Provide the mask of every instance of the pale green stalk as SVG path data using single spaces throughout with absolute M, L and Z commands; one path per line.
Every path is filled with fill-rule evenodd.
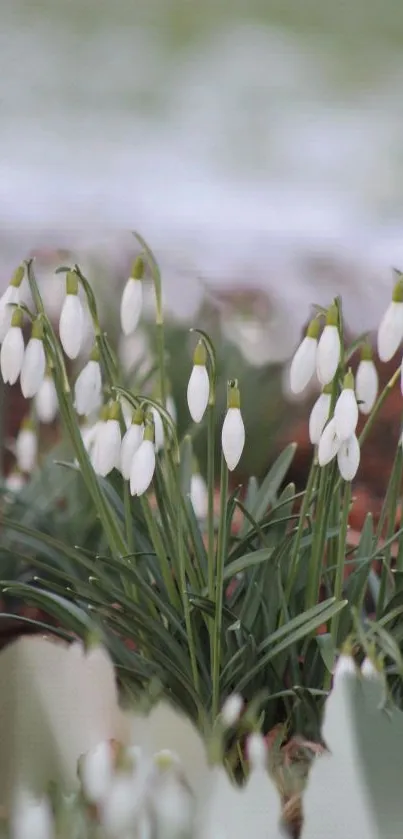
M 224 572 L 226 545 L 226 529 L 227 525 L 226 521 L 228 488 L 228 469 L 223 453 L 221 459 L 220 504 L 220 512 L 217 547 L 216 562 L 216 574 L 214 603 L 215 607 L 215 612 L 213 630 L 212 689 L 213 691 L 212 702 L 212 717 L 213 723 L 216 718 L 220 709 L 220 674 L 222 634 L 222 616 L 224 589 Z
M 337 562 L 334 585 L 334 595 L 337 600 L 341 599 L 342 595 L 344 578 L 345 560 L 347 540 L 348 523 L 351 501 L 351 482 L 346 482 L 345 484 L 342 511 L 338 541 Z M 335 649 L 337 646 L 337 642 L 339 622 L 340 616 L 338 612 L 332 619 L 331 624 L 331 635 Z

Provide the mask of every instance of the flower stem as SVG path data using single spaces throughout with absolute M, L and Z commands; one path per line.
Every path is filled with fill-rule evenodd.
M 290 562 L 288 580 L 285 595 L 286 602 L 289 602 L 298 569 L 300 547 L 307 515 L 311 501 L 311 498 L 318 472 L 318 466 L 316 461 L 316 457 L 313 457 L 307 483 L 300 511 L 299 519 L 292 552 Z
M 220 708 L 220 675 L 222 632 L 222 613 L 224 589 L 224 570 L 226 546 L 226 534 L 227 524 L 226 517 L 227 509 L 228 483 L 228 469 L 223 453 L 221 459 L 220 504 L 220 512 L 218 536 L 216 566 L 215 599 L 214 597 L 215 611 L 213 630 L 212 689 L 213 691 L 212 704 L 212 721 L 214 721 L 218 715 Z
M 337 601 L 341 599 L 343 587 L 348 524 L 351 501 L 351 482 L 346 482 L 345 485 L 341 519 L 338 540 L 337 562 L 335 574 L 334 587 L 334 596 Z M 333 616 L 331 624 L 331 635 L 335 649 L 337 646 L 338 632 L 340 613 Z

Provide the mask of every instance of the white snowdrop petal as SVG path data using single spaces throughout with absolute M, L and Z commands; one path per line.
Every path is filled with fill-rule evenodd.
M 381 321 L 378 331 L 377 342 L 378 350 L 378 354 L 381 361 L 386 362 L 390 360 L 395 354 L 399 346 L 403 339 L 403 303 L 399 302 L 391 301 Z
M 321 435 L 328 419 L 331 401 L 331 395 L 326 393 L 322 393 L 315 402 L 311 411 L 309 421 L 309 434 L 310 440 L 313 445 L 318 445 L 320 440 Z
M 101 802 L 107 794 L 112 780 L 113 768 L 113 759 L 111 745 L 108 741 L 102 741 L 83 757 L 80 769 L 83 788 L 86 798 L 92 803 L 97 804 Z
M 104 423 L 100 424 L 98 428 L 95 440 L 93 446 L 91 458 L 94 470 L 99 476 L 106 477 L 114 468 L 119 467 L 120 463 L 121 434 L 119 421 L 115 419 L 109 419 Z
M 337 327 L 332 325 L 326 325 L 319 340 L 316 357 L 316 367 L 318 379 L 322 386 L 329 384 L 334 378 L 340 359 L 340 350 L 341 350 L 339 333 Z
M 62 308 L 59 325 L 59 332 L 60 340 L 66 355 L 73 360 L 79 355 L 84 337 L 84 314 L 81 302 L 77 294 L 71 294 L 67 293 Z
M 336 432 L 335 421 L 333 417 L 325 427 L 320 438 L 318 450 L 318 461 L 320 466 L 325 466 L 336 456 L 341 444 Z
M 357 669 L 353 657 L 344 653 L 342 653 L 339 657 L 336 664 L 333 675 L 334 682 L 341 679 L 346 677 L 349 678 L 357 676 Z
M 141 495 L 146 492 L 150 485 L 155 471 L 155 448 L 151 440 L 143 440 L 140 446 L 135 453 L 132 462 L 130 478 L 130 490 L 132 495 Z
M 3 381 L 11 385 L 15 384 L 20 374 L 24 358 L 24 343 L 22 331 L 20 327 L 10 327 L 2 343 L 0 354 L 0 365 Z
M 137 793 L 136 785 L 131 775 L 121 773 L 115 776 L 103 804 L 101 811 L 101 820 L 107 834 L 113 837 L 125 837 L 132 836 L 134 830 L 137 812 L 142 799 Z
M 56 388 L 52 377 L 46 376 L 41 385 L 35 397 L 35 407 L 37 416 L 40 422 L 45 424 L 52 423 L 56 416 L 58 409 L 58 402 Z
M 194 422 L 198 423 L 202 420 L 208 404 L 210 385 L 207 369 L 204 365 L 194 364 L 189 380 L 187 390 L 187 400 L 190 414 Z
M 100 365 L 97 361 L 90 359 L 81 372 L 78 377 L 75 384 L 75 407 L 78 414 L 88 416 L 99 409 L 102 403 L 102 381 Z
M 240 408 L 229 408 L 225 417 L 222 429 L 222 447 L 224 455 L 229 471 L 233 471 L 238 464 L 241 457 L 245 441 L 245 430 Z
M 338 398 L 335 407 L 334 416 L 336 433 L 340 441 L 344 441 L 351 437 L 354 433 L 358 422 L 358 407 L 354 391 L 350 388 L 344 388 Z
M 176 424 L 177 420 L 177 412 L 175 403 L 172 396 L 168 395 L 166 402 L 166 409 L 174 423 Z
M 144 426 L 141 424 L 134 424 L 136 423 L 130 425 L 122 440 L 120 456 L 120 468 L 122 475 L 125 480 L 129 480 L 130 478 L 132 463 L 135 452 L 137 451 L 141 444 L 143 439 Z
M 369 359 L 364 359 L 360 361 L 357 370 L 355 384 L 356 395 L 359 411 L 366 416 L 370 413 L 377 399 L 379 384 L 378 374 L 374 362 Z M 403 384 L 402 391 L 403 393 Z
M 25 398 L 31 398 L 36 395 L 44 381 L 46 369 L 46 359 L 43 341 L 37 338 L 31 338 L 28 343 L 25 351 L 21 371 L 20 383 L 22 393 Z
M 356 436 L 352 435 L 349 439 L 343 442 L 340 447 L 337 454 L 338 464 L 341 476 L 346 481 L 352 481 L 357 473 L 360 461 L 360 447 Z
M 16 304 L 20 302 L 21 295 L 20 288 L 9 285 L 0 299 L 0 343 L 3 341 L 11 325 L 11 321 L 14 308 L 12 304 Z
M 21 472 L 28 474 L 32 472 L 36 464 L 38 448 L 37 436 L 33 430 L 23 428 L 19 433 L 17 437 L 15 447 L 17 464 Z
M 52 814 L 49 802 L 44 798 L 38 799 L 25 791 L 21 792 L 16 795 L 11 814 L 11 833 L 12 839 L 53 839 L 54 833 L 54 827 Z
M 131 335 L 135 330 L 138 324 L 141 314 L 143 302 L 143 294 L 142 281 L 138 279 L 129 278 L 126 284 L 122 295 L 120 312 L 121 324 L 122 330 L 125 336 Z
M 160 412 L 156 408 L 152 407 L 152 413 L 154 422 L 155 440 L 155 449 L 158 453 L 163 447 L 164 443 L 164 427 Z
M 190 498 L 196 516 L 199 520 L 203 520 L 207 518 L 208 508 L 208 492 L 206 483 L 201 475 L 196 473 L 191 476 L 190 493 Z
M 243 697 L 239 694 L 232 694 L 227 698 L 222 707 L 221 716 L 223 724 L 227 727 L 231 727 L 237 722 L 241 714 L 243 707 Z
M 290 386 L 291 390 L 294 394 L 298 394 L 305 390 L 315 373 L 316 363 L 316 356 L 318 343 L 316 339 L 307 335 L 303 340 L 297 350 L 292 360 L 290 368 Z
M 23 475 L 18 471 L 12 471 L 5 480 L 5 485 L 7 489 L 13 493 L 17 493 L 21 491 L 25 485 L 26 482 Z

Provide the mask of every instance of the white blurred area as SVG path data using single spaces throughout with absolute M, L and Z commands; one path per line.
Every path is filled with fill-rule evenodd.
M 245 327 L 233 313 L 226 323 L 228 334 L 240 335 L 252 358 L 259 345 L 261 360 L 289 357 L 313 302 L 325 304 L 338 292 L 344 296 L 347 325 L 357 332 L 375 327 L 388 300 L 393 280 L 391 267 L 403 267 L 402 205 L 403 147 L 403 57 L 399 42 L 390 41 L 374 18 L 360 26 L 359 0 L 351 0 L 348 19 L 337 4 L 322 0 L 322 25 L 300 28 L 298 20 L 281 22 L 277 13 L 258 13 L 259 3 L 201 4 L 184 34 L 180 29 L 194 2 L 107 0 L 44 1 L 15 0 L 2 10 L 0 33 L 0 254 L 0 279 L 4 286 L 15 263 L 35 249 L 66 246 L 76 248 L 77 258 L 93 251 L 109 260 L 111 271 L 134 246 L 129 231 L 137 228 L 149 241 L 162 264 L 169 313 L 183 320 L 194 318 L 205 289 L 250 288 L 268 293 L 270 316 L 256 314 Z M 382 21 L 402 13 L 391 0 L 380 8 L 378 0 L 370 0 Z

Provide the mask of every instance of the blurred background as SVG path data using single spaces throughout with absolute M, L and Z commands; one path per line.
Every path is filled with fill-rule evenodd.
M 238 350 L 247 364 L 264 368 L 263 378 L 251 379 L 251 415 L 261 406 L 259 420 L 265 451 L 255 448 L 254 464 L 265 468 L 271 441 L 294 435 L 306 446 L 306 409 L 290 408 L 281 364 L 290 357 L 313 303 L 326 303 L 341 292 L 350 334 L 375 328 L 390 297 L 393 267 L 403 268 L 402 207 L 403 161 L 403 52 L 403 7 L 394 0 L 350 0 L 349 4 L 320 0 L 74 0 L 2 0 L 0 36 L 0 277 L 4 286 L 16 264 L 29 254 L 37 254 L 38 273 L 48 282 L 56 313 L 59 295 L 52 272 L 64 249 L 89 265 L 107 305 L 125 280 L 135 245 L 129 230 L 138 229 L 154 249 L 163 270 L 166 307 L 175 329 L 199 321 L 206 305 L 215 310 L 222 340 Z M 390 423 L 399 434 L 399 398 L 387 416 L 373 455 L 372 474 L 379 477 L 379 453 L 386 470 Z

